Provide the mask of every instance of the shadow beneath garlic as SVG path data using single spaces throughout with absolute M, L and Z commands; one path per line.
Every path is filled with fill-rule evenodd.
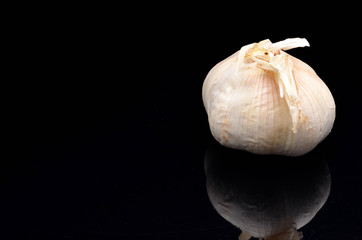
M 297 231 L 311 220 L 322 207 L 329 196 L 331 183 L 330 174 L 326 160 L 312 153 L 299 157 L 267 156 L 251 154 L 243 151 L 230 149 L 220 146 L 215 146 L 206 151 L 204 161 L 206 176 L 207 191 L 212 205 L 221 216 L 235 226 L 242 230 L 239 240 L 247 240 L 252 237 L 267 240 L 297 240 L 302 239 L 302 233 Z

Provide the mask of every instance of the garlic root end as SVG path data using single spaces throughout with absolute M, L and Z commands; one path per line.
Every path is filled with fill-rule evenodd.
M 252 237 L 249 233 L 243 232 L 242 232 L 239 237 L 239 240 L 248 240 Z

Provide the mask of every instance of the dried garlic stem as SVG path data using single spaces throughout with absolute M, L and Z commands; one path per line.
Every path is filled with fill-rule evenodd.
M 300 47 L 308 47 L 310 46 L 308 41 L 304 38 L 289 38 L 282 41 L 277 42 L 272 44 L 270 48 L 271 51 L 283 50 L 287 50 Z
M 279 88 L 281 98 L 285 97 L 285 99 L 289 109 L 292 122 L 292 129 L 293 133 L 296 133 L 300 122 L 303 118 L 299 102 L 299 96 L 293 73 L 293 65 L 287 54 L 281 50 L 287 50 L 299 47 L 309 46 L 307 39 L 295 38 L 291 38 L 272 44 L 268 39 L 255 44 L 249 49 L 245 55 L 244 60 L 246 64 L 251 63 L 257 63 L 257 67 L 261 68 L 265 70 L 274 72 L 274 76 Z

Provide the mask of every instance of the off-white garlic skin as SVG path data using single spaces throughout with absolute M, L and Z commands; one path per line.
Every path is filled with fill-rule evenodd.
M 268 40 L 244 46 L 238 51 L 212 68 L 204 81 L 202 92 L 203 101 L 208 117 L 211 132 L 216 140 L 226 147 L 245 150 L 257 154 L 272 154 L 292 156 L 300 156 L 312 150 L 330 133 L 335 119 L 335 104 L 331 93 L 328 88 L 309 65 L 283 51 L 291 48 L 309 46 L 309 44 L 305 39 L 295 38 L 282 41 L 273 44 Z

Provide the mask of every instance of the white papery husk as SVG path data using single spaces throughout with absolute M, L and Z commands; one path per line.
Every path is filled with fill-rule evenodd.
M 274 154 L 292 156 L 302 155 L 310 151 L 330 133 L 335 119 L 335 104 L 331 93 L 326 85 L 309 65 L 283 51 L 291 48 L 309 46 L 309 44 L 305 39 L 295 38 L 272 44 L 268 39 L 255 44 L 250 44 L 243 47 L 238 51 L 211 69 L 204 82 L 202 92 L 203 100 L 208 116 L 211 131 L 216 140 L 226 147 L 245 150 L 257 154 Z

